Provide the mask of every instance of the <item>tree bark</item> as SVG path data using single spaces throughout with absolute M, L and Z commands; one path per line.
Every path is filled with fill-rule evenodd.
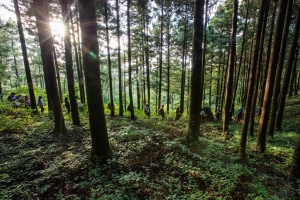
M 97 39 L 97 27 L 95 9 L 95 5 L 94 0 L 79 0 L 80 24 L 81 29 L 82 45 L 83 64 L 85 79 L 88 109 L 90 129 L 92 141 L 91 160 L 97 164 L 105 162 L 108 159 L 112 157 L 112 151 L 110 147 L 109 143 L 103 104 L 102 95 L 102 91 L 100 78 L 99 55 L 99 47 Z
M 273 92 L 275 78 L 277 65 L 279 57 L 279 53 L 280 49 L 279 47 L 281 43 L 283 31 L 283 27 L 286 11 L 288 1 L 284 0 L 280 0 L 278 16 L 277 17 L 277 23 L 275 33 L 274 42 L 272 48 L 271 57 L 268 69 L 268 74 L 267 78 L 265 91 L 263 104 L 262 111 L 259 124 L 259 129 L 257 137 L 257 145 L 261 152 L 264 152 L 266 149 L 266 134 L 268 123 L 270 112 L 271 103 Z
M 55 71 L 53 57 L 53 49 L 54 47 L 53 40 L 50 29 L 48 12 L 47 8 L 48 8 L 48 0 L 43 1 L 35 0 L 33 2 L 36 18 L 36 22 L 38 31 L 39 39 L 43 60 L 44 69 L 46 69 L 45 74 L 46 72 L 49 83 L 50 94 L 51 102 L 54 108 L 53 110 L 55 126 L 54 128 L 54 132 L 64 134 L 66 133 L 66 129 L 64 119 L 62 112 L 61 103 L 59 97 L 56 79 L 55 75 Z
M 107 50 L 108 68 L 109 81 L 110 95 L 110 101 L 111 107 L 110 111 L 111 117 L 113 117 L 115 116 L 114 112 L 114 104 L 113 93 L 112 76 L 111 64 L 110 49 L 109 45 L 110 43 L 108 27 L 108 1 L 106 0 L 104 0 L 105 16 L 106 34 Z
M 119 7 L 119 0 L 116 0 L 116 5 L 117 23 L 117 29 L 118 45 L 117 49 L 118 55 L 118 65 L 119 87 L 119 115 L 122 116 L 123 116 L 124 109 L 123 107 L 122 90 L 122 75 L 121 62 L 121 58 L 120 41 L 121 34 L 120 30 Z
M 259 83 L 261 78 L 260 75 L 262 71 L 262 64 L 264 48 L 265 35 L 267 22 L 269 10 L 270 2 L 271 1 L 267 0 L 265 3 L 264 13 L 263 20 L 262 29 L 260 33 L 260 38 L 259 51 L 258 55 L 257 68 L 255 73 L 255 77 L 254 88 L 252 98 L 252 102 L 250 110 L 250 129 L 249 127 L 250 135 L 253 136 L 254 134 L 254 122 L 256 114 L 256 105 L 258 93 Z
M 268 41 L 266 57 L 264 67 L 262 80 L 260 86 L 260 90 L 259 105 L 259 109 L 258 114 L 261 115 L 261 111 L 264 97 L 264 94 L 267 77 L 268 71 L 268 65 L 270 60 L 272 44 L 272 40 L 274 31 L 274 27 L 277 7 L 277 1 L 274 1 L 273 11 L 272 16 L 272 20 L 270 28 L 269 38 Z
M 129 87 L 129 94 L 130 102 L 129 107 L 130 105 L 131 120 L 134 120 L 134 110 L 133 103 L 132 86 L 132 79 L 131 75 L 132 71 L 131 60 L 131 38 L 130 31 L 131 33 L 130 22 L 130 12 L 131 0 L 128 0 L 127 5 L 127 26 L 128 44 L 128 69 Z
M 19 9 L 18 0 L 14 0 L 15 14 L 16 14 L 18 27 L 19 34 L 21 46 L 22 49 L 23 59 L 25 70 L 27 81 L 28 89 L 31 102 L 31 109 L 37 109 L 37 105 L 35 96 L 33 83 L 32 80 L 31 72 L 29 64 L 27 51 L 25 39 L 22 25 L 20 13 Z M 0 87 L 1 89 L 1 84 Z
M 288 6 L 286 15 L 285 20 L 283 33 L 280 51 L 279 58 L 278 66 L 276 72 L 275 83 L 273 91 L 273 96 L 272 100 L 270 118 L 268 126 L 267 133 L 269 135 L 273 138 L 275 130 L 275 124 L 277 111 L 278 105 L 278 101 L 280 93 L 280 87 L 282 76 L 283 68 L 285 57 L 286 49 L 288 41 L 287 42 L 288 36 L 290 23 L 291 21 L 293 0 L 288 0 Z
M 258 61 L 259 53 L 261 45 L 260 46 L 262 37 L 261 39 L 262 34 L 265 11 L 267 0 L 261 0 L 260 3 L 259 17 L 258 19 L 257 32 L 256 36 L 254 49 L 253 60 L 250 73 L 247 89 L 247 95 L 245 107 L 244 118 L 240 143 L 240 155 L 241 157 L 245 157 L 246 144 L 247 138 L 247 134 L 249 123 L 250 116 L 251 112 L 253 106 L 255 106 L 252 101 L 253 99 L 253 95 L 255 87 L 255 82 L 258 77 L 256 77 L 256 73 L 258 64 L 261 64 Z
M 72 32 L 73 41 L 74 45 L 74 51 L 76 62 L 77 70 L 77 74 L 79 87 L 80 97 L 81 103 L 85 103 L 85 93 L 83 77 L 82 69 L 81 64 L 81 57 L 79 57 L 80 52 L 78 52 L 77 47 L 77 43 L 75 35 L 75 31 L 73 22 L 72 17 L 72 12 L 69 6 L 70 15 L 70 19 Z M 80 42 L 79 40 L 78 42 Z M 77 99 L 76 100 L 77 102 Z
M 228 69 L 226 83 L 227 81 L 226 87 L 225 104 L 225 108 L 223 126 L 223 133 L 224 133 L 228 134 L 229 130 L 229 123 L 231 116 L 231 115 L 235 112 L 229 109 L 231 109 L 233 90 L 233 81 L 234 71 L 236 52 L 236 38 L 237 24 L 238 4 L 238 0 L 234 0 L 234 3 L 232 17 L 232 26 L 231 41 L 230 48 L 229 65 Z
M 160 53 L 159 60 L 159 83 L 158 90 L 159 88 L 158 99 L 158 108 L 160 108 L 160 106 L 162 102 L 161 103 L 162 87 L 162 58 L 163 42 L 163 23 L 164 17 L 163 6 L 164 2 L 165 1 L 161 0 L 161 16 L 160 33 L 160 46 L 159 55 Z
M 277 114 L 276 119 L 276 127 L 279 131 L 280 130 L 282 129 L 282 125 L 283 115 L 286 99 L 286 97 L 288 90 L 289 83 L 291 79 L 291 75 L 293 66 L 293 62 L 297 62 L 295 58 L 297 54 L 296 52 L 298 51 L 297 48 L 297 42 L 299 37 L 300 21 L 300 7 L 298 7 L 298 13 L 295 27 L 294 31 L 294 35 L 293 40 L 291 44 L 288 60 L 287 65 L 285 72 L 283 83 L 281 89 L 280 97 Z
M 72 55 L 72 49 L 70 36 L 70 32 L 69 21 L 70 21 L 68 11 L 68 0 L 59 0 L 61 1 L 62 13 L 64 24 L 65 31 L 64 38 L 65 51 L 66 69 L 68 85 L 69 98 L 70 100 L 71 112 L 72 120 L 74 125 L 80 125 L 80 122 L 76 99 L 74 83 L 74 77 Z
M 191 87 L 191 95 L 190 104 L 191 108 L 190 112 L 189 127 L 187 139 L 190 141 L 198 141 L 198 137 L 200 134 L 200 126 L 199 128 L 200 120 L 200 112 L 201 106 L 200 95 L 201 81 L 202 73 L 203 57 L 202 53 L 203 53 L 202 47 L 203 37 L 203 31 L 204 27 L 203 26 L 204 4 L 204 0 L 195 0 L 194 27 L 194 32 L 192 58 L 192 64 Z

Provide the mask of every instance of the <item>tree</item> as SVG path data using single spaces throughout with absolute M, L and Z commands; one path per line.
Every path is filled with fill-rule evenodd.
M 299 194 L 298 194 L 299 189 L 300 171 L 300 136 L 297 142 L 297 145 L 295 149 L 293 158 L 291 166 L 290 177 L 290 179 L 292 182 L 295 193 L 295 199 L 299 199 Z
M 191 87 L 191 91 L 190 106 L 191 106 L 189 123 L 188 140 L 193 141 L 197 141 L 200 134 L 200 127 L 199 129 L 200 118 L 201 100 L 200 88 L 202 87 L 201 83 L 201 79 L 202 75 L 201 73 L 203 68 L 203 58 L 202 54 L 203 52 L 202 48 L 203 36 L 203 25 L 204 5 L 204 1 L 200 0 L 196 0 L 195 4 L 194 23 L 194 32 L 192 58 L 192 64 Z
M 131 116 L 131 120 L 134 120 L 134 109 L 133 104 L 132 87 L 132 77 L 131 72 L 132 74 L 131 59 L 131 38 L 130 31 L 131 33 L 130 22 L 130 10 L 131 0 L 128 0 L 127 3 L 127 26 L 128 44 L 128 67 L 129 87 L 129 92 L 130 104 L 129 102 Z
M 89 120 L 92 143 L 91 158 L 92 162 L 97 163 L 97 162 L 102 163 L 104 162 L 112 156 L 112 152 L 109 143 L 103 104 L 101 89 L 100 75 L 99 60 L 99 48 L 97 38 L 97 28 L 95 8 L 95 4 L 94 0 L 79 0 L 80 23 L 82 42 L 82 47 L 83 65 L 85 77 L 87 100 L 89 116 Z
M 245 109 L 244 120 L 241 137 L 240 144 L 240 154 L 243 158 L 245 155 L 246 144 L 247 138 L 247 134 L 249 122 L 250 115 L 252 107 L 256 105 L 252 103 L 253 98 L 254 88 L 256 78 L 259 78 L 254 75 L 256 75 L 257 67 L 258 63 L 257 62 L 259 56 L 261 35 L 263 24 L 263 22 L 266 5 L 267 0 L 262 0 L 260 3 L 259 17 L 258 21 L 255 47 L 254 51 L 252 67 L 251 68 L 249 80 L 248 85 L 248 89 L 246 103 Z
M 158 107 L 159 109 L 161 104 L 162 82 L 162 59 L 163 59 L 162 57 L 163 53 L 162 55 L 163 47 L 163 29 L 164 25 L 163 23 L 164 17 L 163 6 L 164 2 L 165 1 L 161 0 L 161 13 L 160 24 L 161 22 L 160 27 L 160 38 L 159 55 L 159 83 L 158 90 L 159 88 L 158 96 L 159 94 L 158 99 Z
M 80 97 L 81 103 L 85 103 L 85 93 L 83 77 L 81 62 L 81 58 L 80 58 L 79 54 L 81 55 L 78 51 L 76 38 L 75 35 L 75 31 L 74 24 L 72 19 L 73 17 L 72 12 L 69 5 L 69 10 L 70 20 L 72 37 L 73 39 L 74 51 L 76 62 L 77 74 L 79 87 Z M 80 42 L 79 40 L 78 42 Z M 77 102 L 77 99 L 76 100 Z
M 274 40 L 272 48 L 270 62 L 268 66 L 268 73 L 265 91 L 263 103 L 262 111 L 259 124 L 259 129 L 257 137 L 257 145 L 261 152 L 264 152 L 266 149 L 266 134 L 268 123 L 270 112 L 271 103 L 273 92 L 275 78 L 277 65 L 279 57 L 280 48 L 278 48 L 281 44 L 282 36 L 283 32 L 283 28 L 282 24 L 284 24 L 285 15 L 288 2 L 288 1 L 284 0 L 280 0 L 279 5 L 279 9 L 277 17 L 277 23 L 275 33 Z
M 292 6 L 293 0 L 288 0 L 287 12 L 286 14 L 282 39 L 281 43 L 278 66 L 276 72 L 274 89 L 273 90 L 273 94 L 271 108 L 270 119 L 268 125 L 267 134 L 271 136 L 272 137 L 274 136 L 275 126 L 276 116 L 278 108 L 278 102 L 280 91 L 280 87 L 282 76 L 283 68 L 285 57 L 288 36 L 289 32 L 289 28 L 291 20 L 292 12 Z
M 119 0 L 116 0 L 116 5 L 117 23 L 117 35 L 118 45 L 117 49 L 118 53 L 118 68 L 119 86 L 119 115 L 122 116 L 123 116 L 123 111 L 124 111 L 123 107 L 122 92 L 122 78 L 121 61 L 121 57 L 120 42 L 120 38 L 121 34 L 120 29 L 119 5 Z
M 54 108 L 53 110 L 55 126 L 54 128 L 54 132 L 59 133 L 66 133 L 66 129 L 64 119 L 62 112 L 61 103 L 59 97 L 56 79 L 55 75 L 55 71 L 53 57 L 53 49 L 54 47 L 50 29 L 48 12 L 47 7 L 48 9 L 48 1 L 44 1 L 34 0 L 33 2 L 36 19 L 37 26 L 39 39 L 43 62 L 44 67 L 46 76 L 49 83 L 50 100 Z
M 109 45 L 110 43 L 108 27 L 108 1 L 106 0 L 104 0 L 104 4 L 105 14 L 105 26 L 106 36 L 107 48 L 107 52 L 108 70 L 109 79 L 110 97 L 110 102 L 109 102 L 111 106 L 110 113 L 111 111 L 111 117 L 113 117 L 115 116 L 114 113 L 115 112 L 114 107 L 113 91 L 112 80 L 111 60 L 110 49 Z
M 60 0 L 65 30 L 64 38 L 65 52 L 66 68 L 68 85 L 68 89 L 70 101 L 71 109 L 72 120 L 74 125 L 80 125 L 80 121 L 79 116 L 76 99 L 74 84 L 73 66 L 72 57 L 72 49 L 70 37 L 70 32 L 68 6 L 68 0 Z
M 291 79 L 291 75 L 293 66 L 293 62 L 297 62 L 295 61 L 295 57 L 297 57 L 297 48 L 297 42 L 299 37 L 300 21 L 300 6 L 298 6 L 298 11 L 296 23 L 294 31 L 294 35 L 293 40 L 291 44 L 290 50 L 284 77 L 283 83 L 281 87 L 280 94 L 278 109 L 276 117 L 276 127 L 279 131 L 280 130 L 282 129 L 282 125 L 283 115 L 286 99 L 286 96 L 288 91 L 288 87 Z
M 33 109 L 37 109 L 37 105 L 35 96 L 34 91 L 30 68 L 28 58 L 27 51 L 24 34 L 22 25 L 20 13 L 19 9 L 18 0 L 14 0 L 14 4 L 16 16 L 17 18 L 18 28 L 21 45 L 22 50 L 23 58 L 25 69 L 28 87 L 30 97 L 31 101 L 31 108 Z M 1 88 L 1 84 L 0 86 Z
M 237 24 L 238 0 L 234 0 L 234 3 L 232 17 L 232 28 L 231 39 L 230 52 L 228 69 L 226 81 L 227 82 L 226 87 L 225 104 L 225 108 L 223 126 L 223 131 L 224 133 L 228 133 L 229 129 L 229 121 L 233 112 L 235 111 L 229 109 L 231 109 L 233 89 L 233 81 L 234 69 L 236 53 L 236 38 Z

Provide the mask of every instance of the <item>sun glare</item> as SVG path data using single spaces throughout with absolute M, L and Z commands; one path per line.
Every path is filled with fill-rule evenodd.
M 53 36 L 64 37 L 64 26 L 62 22 L 58 21 L 54 21 L 50 22 L 51 31 Z

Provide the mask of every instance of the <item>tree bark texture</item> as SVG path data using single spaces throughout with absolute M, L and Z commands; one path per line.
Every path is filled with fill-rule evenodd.
M 85 79 L 87 99 L 89 119 L 90 129 L 92 141 L 91 160 L 95 163 L 100 163 L 104 162 L 112 156 L 112 152 L 109 143 L 103 104 L 102 95 L 101 83 L 100 78 L 99 55 L 99 47 L 97 39 L 97 27 L 95 9 L 95 4 L 94 0 L 79 0 L 80 24 L 81 29 L 82 45 L 83 64 Z

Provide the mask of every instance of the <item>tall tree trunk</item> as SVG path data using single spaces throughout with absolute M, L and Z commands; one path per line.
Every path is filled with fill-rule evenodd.
M 169 114 L 170 97 L 170 38 L 171 40 L 170 31 L 171 22 L 170 14 L 170 10 L 168 13 L 167 35 L 167 114 Z
M 121 34 L 120 29 L 120 25 L 119 8 L 119 0 L 116 0 L 116 5 L 117 23 L 117 33 L 118 45 L 117 49 L 118 55 L 118 66 L 119 88 L 119 115 L 122 116 L 123 116 L 124 108 L 123 108 L 122 91 L 122 75 L 121 62 L 121 58 L 120 41 Z
M 63 101 L 62 98 L 63 97 L 62 92 L 61 85 L 60 74 L 57 60 L 56 51 L 54 45 L 53 47 L 53 52 L 55 67 L 56 77 L 58 89 L 60 101 L 62 102 Z
M 131 38 L 130 31 L 131 33 L 130 22 L 130 12 L 131 0 L 128 0 L 127 3 L 127 26 L 128 44 L 128 69 L 129 87 L 129 93 L 130 103 L 131 113 L 131 120 L 134 120 L 134 110 L 133 103 L 132 86 L 132 79 L 131 75 L 132 71 L 131 60 Z
M 70 15 L 70 19 L 72 32 L 73 41 L 74 45 L 74 52 L 76 61 L 77 71 L 78 80 L 79 86 L 80 97 L 81 103 L 85 103 L 85 91 L 84 86 L 83 75 L 80 62 L 81 60 L 81 58 L 79 56 L 80 52 L 78 52 L 77 47 L 77 43 L 75 35 L 75 31 L 73 22 L 72 17 L 72 12 L 69 6 Z M 80 42 L 79 40 L 78 42 Z
M 138 58 L 136 58 L 137 62 L 136 71 L 136 81 L 137 97 L 137 107 L 139 111 L 141 107 L 140 104 L 140 100 L 141 96 L 140 93 L 140 89 L 139 74 L 139 65 Z
M 297 96 L 298 94 L 298 89 L 296 88 L 298 88 L 297 84 L 299 83 L 299 80 L 297 80 L 297 67 L 298 59 L 299 53 L 298 55 L 299 49 L 298 47 L 297 49 L 296 53 L 297 52 L 294 60 L 293 73 L 292 72 L 293 84 L 294 82 L 293 86 L 294 90 L 294 95 Z
M 282 24 L 284 24 L 285 17 L 288 1 L 284 0 L 280 0 L 279 9 L 277 19 L 277 23 L 275 33 L 274 42 L 272 48 L 271 57 L 268 69 L 268 74 L 265 91 L 263 104 L 262 111 L 259 124 L 259 129 L 257 137 L 257 145 L 261 152 L 264 152 L 266 149 L 266 134 L 268 123 L 272 98 L 275 78 L 277 65 L 279 57 L 280 48 L 277 48 L 280 46 L 282 38 L 283 31 L 283 27 Z
M 124 87 L 123 92 L 124 90 L 124 99 L 125 113 L 127 109 L 127 102 L 126 95 L 127 97 L 126 86 L 126 73 L 125 68 L 123 72 Z M 124 48 L 123 56 L 124 58 L 123 57 L 124 62 L 124 66 L 126 66 L 126 49 Z M 125 46 L 124 41 L 123 39 L 123 46 Z
M 80 90 L 81 88 L 81 103 L 85 104 L 85 99 L 86 93 L 85 95 L 84 80 L 83 69 L 82 62 L 81 49 L 80 45 L 78 45 L 79 61 L 79 65 L 80 77 L 79 84 L 81 85 Z M 79 21 L 78 17 L 78 13 L 76 14 L 77 30 L 77 41 L 80 42 Z M 77 3 L 76 5 L 75 3 L 76 8 L 78 7 Z
M 80 125 L 80 121 L 79 116 L 76 99 L 74 83 L 74 77 L 72 55 L 72 49 L 70 36 L 70 32 L 69 21 L 70 21 L 68 11 L 68 0 L 60 0 L 61 2 L 62 13 L 64 24 L 65 31 L 64 38 L 65 51 L 66 69 L 68 85 L 68 89 L 70 102 L 72 119 L 74 125 Z
M 205 99 L 205 89 L 204 85 L 205 76 L 206 58 L 207 40 L 207 33 L 208 15 L 208 10 L 209 0 L 205 0 L 205 16 L 204 31 L 203 48 L 203 60 L 202 73 L 201 82 L 203 87 L 201 88 L 200 89 L 200 95 L 201 107 L 204 103 L 203 99 Z M 201 110 L 201 108 L 199 109 Z
M 273 91 L 273 96 L 271 105 L 271 109 L 270 118 L 268 126 L 267 133 L 269 135 L 273 138 L 275 130 L 275 124 L 277 111 L 278 105 L 278 101 L 280 93 L 280 87 L 282 76 L 283 68 L 285 57 L 286 49 L 288 41 L 287 42 L 288 36 L 290 23 L 291 21 L 293 0 L 288 0 L 287 12 L 286 14 L 282 39 L 280 50 L 278 66 L 276 72 L 275 83 Z
M 202 74 L 201 74 L 203 67 L 202 43 L 203 41 L 203 29 L 204 29 L 203 25 L 204 5 L 204 1 L 200 0 L 195 0 L 194 25 L 194 32 L 192 58 L 192 64 L 191 87 L 191 95 L 190 104 L 191 108 L 190 112 L 189 127 L 187 139 L 190 141 L 198 141 L 198 137 L 200 134 L 200 126 L 199 128 L 200 120 L 200 115 L 199 115 L 201 107 L 200 95 L 201 81 Z
M 182 114 L 184 111 L 185 87 L 185 78 L 186 74 L 185 57 L 186 57 L 185 53 L 186 53 L 187 29 L 188 22 L 187 15 L 187 3 L 185 6 L 185 10 L 186 14 L 184 22 L 184 35 L 183 40 L 182 57 L 182 61 L 181 65 L 182 65 L 181 84 L 180 102 L 180 113 Z
M 146 41 L 145 48 L 146 64 L 146 68 L 147 84 L 147 101 L 149 104 L 150 106 L 150 99 L 151 101 L 150 94 L 150 72 L 149 55 L 149 43 L 148 26 L 148 20 L 149 20 L 146 14 L 146 18 L 145 22 L 146 20 L 145 36 L 145 43 Z M 151 110 L 150 113 L 151 115 Z
M 271 23 L 269 36 L 267 50 L 265 62 L 263 75 L 262 82 L 260 88 L 259 106 L 260 106 L 258 115 L 261 115 L 261 111 L 264 97 L 264 94 L 267 77 L 268 71 L 268 67 L 270 59 L 272 46 L 272 40 L 273 36 L 274 28 L 277 6 L 277 1 L 274 1 L 273 11 L 272 16 L 272 21 Z
M 99 57 L 99 47 L 97 39 L 97 27 L 94 0 L 79 0 L 80 24 L 81 30 L 83 63 L 85 78 L 89 119 L 90 129 L 92 141 L 91 159 L 94 163 L 98 164 L 104 162 L 108 159 L 112 157 L 112 152 L 109 143 L 103 104 L 102 96 L 102 92 L 100 76 Z
M 291 182 L 292 180 L 292 185 L 294 189 L 294 199 L 299 199 L 299 189 L 300 171 L 300 136 L 299 136 L 295 150 L 291 166 L 290 177 Z M 299 15 L 299 12 L 298 13 Z
M 163 6 L 164 2 L 165 1 L 161 0 L 161 16 L 160 33 L 160 49 L 159 54 L 160 52 L 159 61 L 159 86 L 158 90 L 159 88 L 158 99 L 158 108 L 160 108 L 160 106 L 162 102 L 161 103 L 162 87 L 162 58 L 163 42 L 163 23 L 164 17 Z
M 19 77 L 19 72 L 17 64 L 16 55 L 14 47 L 15 49 L 14 45 L 15 47 L 14 40 L 15 39 L 12 39 L 11 46 L 13 54 L 14 62 L 15 74 L 18 79 Z M 16 87 L 20 86 L 18 82 L 16 86 L 18 86 Z
M 292 72 L 290 85 L 289 90 L 289 96 L 292 96 L 293 95 L 294 85 L 296 86 L 296 82 L 297 76 L 296 78 L 297 74 L 296 72 L 297 66 L 297 59 L 295 59 L 294 67 L 293 68 Z M 297 53 L 296 55 L 298 55 Z M 296 94 L 296 91 L 295 92 Z
M 229 62 L 226 83 L 227 81 L 226 87 L 225 104 L 225 108 L 223 126 L 223 133 L 224 133 L 228 134 L 229 130 L 229 121 L 234 111 L 230 110 L 231 109 L 233 90 L 233 81 L 234 71 L 236 52 L 236 38 L 237 24 L 238 4 L 238 0 L 234 0 L 234 3 L 232 17 L 232 28 L 230 50 Z
M 234 110 L 234 107 L 238 85 L 240 78 L 240 74 L 242 63 L 242 62 L 244 51 L 245 46 L 246 42 L 246 37 L 248 21 L 249 7 L 249 0 L 247 0 L 247 1 L 246 18 L 244 24 L 243 31 L 243 35 L 241 51 L 239 60 L 238 73 L 237 71 L 234 87 L 234 91 L 232 103 L 231 108 L 231 110 Z
M 28 58 L 26 44 L 23 30 L 20 13 L 19 9 L 18 0 L 14 0 L 15 14 L 16 14 L 18 27 L 19 34 L 21 46 L 22 49 L 23 59 L 25 70 L 27 81 L 28 89 L 31 101 L 31 109 L 37 109 L 37 105 L 34 92 L 34 88 L 32 80 L 30 68 Z M 0 84 L 0 88 L 2 88 L 1 85 L 1 81 Z M 1 91 L 2 93 L 2 90 Z
M 258 61 L 259 54 L 262 34 L 264 17 L 265 13 L 266 4 L 268 0 L 261 0 L 260 3 L 259 17 L 258 19 L 257 32 L 255 40 L 254 52 L 252 65 L 250 73 L 249 78 L 247 89 L 247 97 L 245 107 L 244 119 L 240 143 L 240 155 L 241 157 L 245 157 L 246 146 L 247 138 L 247 133 L 249 124 L 249 120 L 252 108 L 253 105 L 254 107 L 252 100 L 253 100 L 253 96 L 256 78 L 256 73 L 257 69 Z
M 287 65 L 285 72 L 283 83 L 281 89 L 281 91 L 279 101 L 277 114 L 276 119 L 276 128 L 279 130 L 281 130 L 282 126 L 283 114 L 286 100 L 286 96 L 288 91 L 289 82 L 290 82 L 293 65 L 293 62 L 297 62 L 295 61 L 294 61 L 297 54 L 297 42 L 299 37 L 300 21 L 300 7 L 298 7 L 296 25 L 295 25 L 293 41 L 292 41 L 289 54 Z
M 251 136 L 254 135 L 254 122 L 256 114 L 256 105 L 258 93 L 259 83 L 261 78 L 260 75 L 262 71 L 262 64 L 264 47 L 265 35 L 267 22 L 269 10 L 270 2 L 271 1 L 267 0 L 265 3 L 264 13 L 262 29 L 260 33 L 260 41 L 258 59 L 257 64 L 257 68 L 255 74 L 255 80 L 253 93 L 252 98 L 252 102 L 250 114 L 250 134 Z
M 110 43 L 108 27 L 108 10 L 107 12 L 108 6 L 108 1 L 106 0 L 104 0 L 105 16 L 106 33 L 107 51 L 108 66 L 109 82 L 110 94 L 110 98 L 111 110 L 110 108 L 111 117 L 113 117 L 115 116 L 114 112 L 114 105 L 113 92 L 112 77 L 111 60 L 110 53 L 110 49 L 109 45 Z
M 47 77 L 49 82 L 49 86 L 52 106 L 56 109 L 53 109 L 55 126 L 53 130 L 57 133 L 62 133 L 62 134 L 66 133 L 66 129 L 64 119 L 62 112 L 61 103 L 59 97 L 56 79 L 55 75 L 55 71 L 53 57 L 53 49 L 54 47 L 53 40 L 50 29 L 48 13 L 48 0 L 43 1 L 35 0 L 33 2 L 36 18 L 38 32 L 40 44 L 43 60 L 43 64 L 45 66 Z

